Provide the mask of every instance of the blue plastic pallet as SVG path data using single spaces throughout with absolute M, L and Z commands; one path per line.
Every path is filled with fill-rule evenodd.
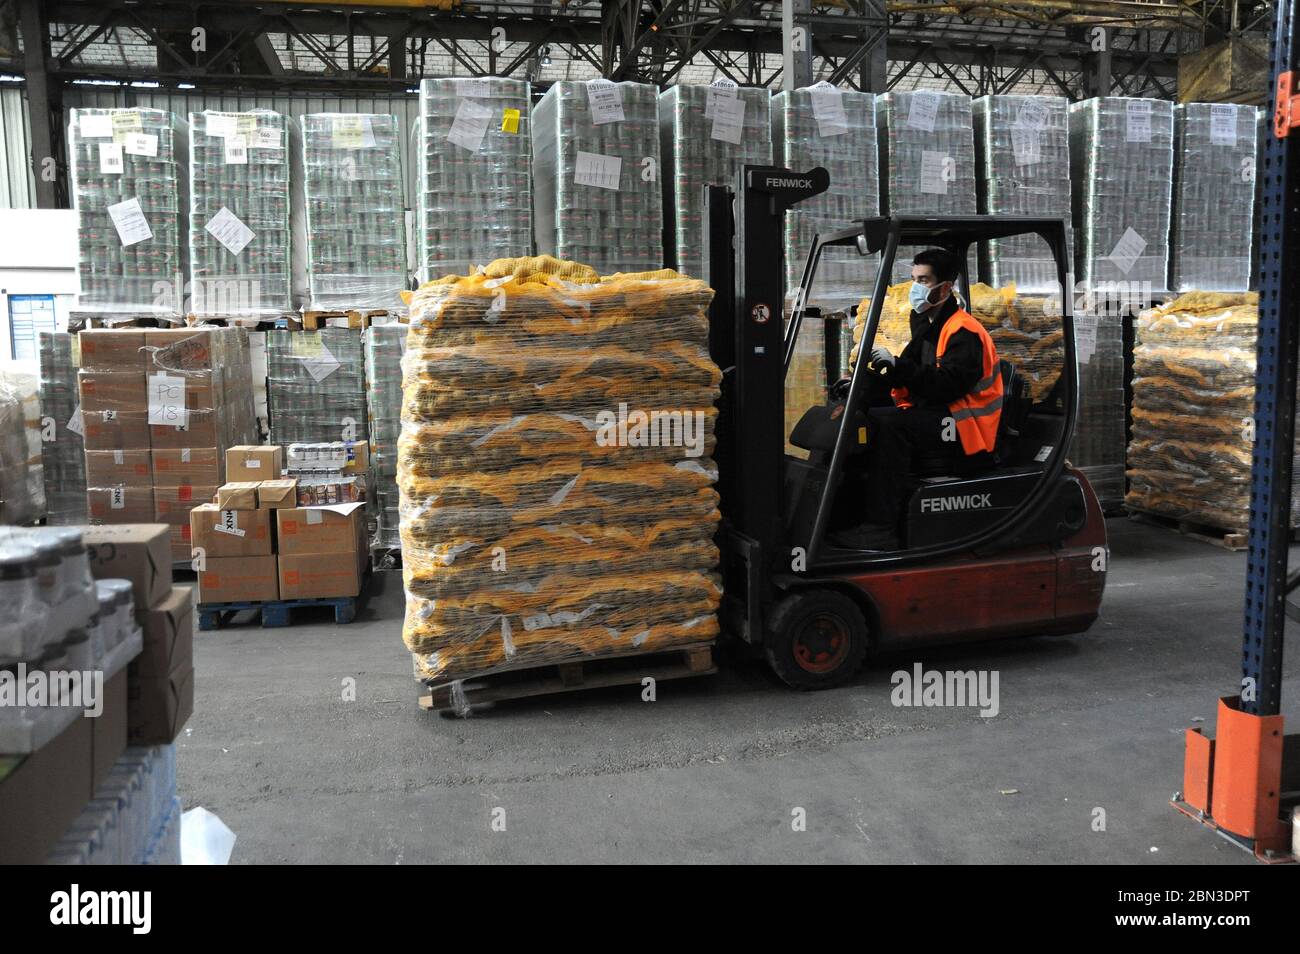
M 239 612 L 249 610 L 260 612 L 263 628 L 289 626 L 291 610 L 302 607 L 328 606 L 333 608 L 336 624 L 345 624 L 354 621 L 358 597 L 336 597 L 292 600 L 256 601 L 198 604 L 199 627 L 201 631 L 210 631 L 224 626 Z

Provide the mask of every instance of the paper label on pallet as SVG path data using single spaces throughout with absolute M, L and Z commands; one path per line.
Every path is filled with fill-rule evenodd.
M 1128 227 L 1110 254 L 1107 258 L 1125 275 L 1131 271 L 1139 257 L 1141 257 L 1147 245 L 1146 240 L 1131 227 Z
M 227 136 L 224 142 L 224 163 L 244 165 L 248 164 L 248 152 L 247 141 L 244 136 Z
M 68 431 L 79 436 L 84 436 L 84 425 L 82 412 L 79 403 L 75 408 L 66 425 Z
M 185 377 L 160 373 L 148 376 L 148 424 L 153 425 L 162 425 L 176 427 L 188 427 L 188 410 L 185 404 Z
M 1031 165 L 1039 162 L 1041 158 L 1041 129 L 1016 124 L 1011 127 L 1011 138 L 1015 164 L 1019 166 Z
M 931 91 L 916 91 L 912 93 L 906 125 L 913 128 L 932 133 L 936 124 L 940 101 L 938 93 Z
M 238 256 L 255 236 L 254 232 L 250 229 L 233 213 L 224 205 L 205 225 L 205 231 L 209 232 L 218 242 L 234 255 Z
M 115 465 L 120 466 L 124 464 L 124 452 L 119 449 L 113 451 Z
M 83 115 L 79 117 L 78 128 L 81 138 L 110 138 L 113 134 L 113 125 L 111 116 L 104 114 L 99 115 Z
M 150 157 L 156 157 L 158 153 L 158 136 L 140 133 L 131 133 L 124 138 L 123 147 L 126 154 Z
M 712 139 L 735 145 L 740 143 L 743 131 L 746 101 L 738 96 L 729 100 L 723 99 L 718 101 L 713 114 L 710 134 Z
M 142 132 L 143 128 L 140 115 L 137 111 L 126 109 L 128 110 L 115 110 L 111 115 L 111 119 L 114 141 L 121 144 L 128 135 Z
M 823 139 L 848 134 L 848 122 L 841 91 L 831 83 L 823 81 L 808 88 L 813 115 L 818 125 L 819 134 Z
M 322 341 L 320 345 L 320 353 L 316 356 L 305 361 L 304 367 L 316 382 L 320 382 L 340 367 L 340 363 L 337 359 L 329 350 Z
M 462 79 L 455 84 L 456 91 L 460 96 L 474 98 L 490 98 L 493 94 L 491 81 L 484 79 Z
M 708 118 L 712 117 L 716 102 L 723 100 L 729 100 L 738 98 L 738 84 L 726 78 L 718 78 L 707 88 L 704 109 L 704 116 Z
M 116 510 L 124 509 L 125 503 L 125 486 L 116 486 L 110 489 L 110 508 Z
M 1079 364 L 1084 365 L 1088 364 L 1096 349 L 1098 324 L 1097 316 L 1080 315 L 1075 317 L 1075 333 L 1076 357 Z
M 625 118 L 620 87 L 611 81 L 603 79 L 593 79 L 586 83 L 592 125 L 599 125 L 615 122 L 622 122 Z
M 99 143 L 99 170 L 101 174 L 110 175 L 121 175 L 124 170 L 123 147 L 115 143 Z
M 1126 103 L 1126 142 L 1137 143 L 1150 143 L 1152 138 L 1152 100 L 1142 99 L 1128 99 Z
M 208 136 L 220 138 L 236 135 L 238 131 L 237 122 L 239 118 L 238 114 L 215 112 L 207 112 L 205 116 L 205 131 Z
M 308 525 L 317 525 L 323 523 L 323 515 L 317 510 L 307 508 L 305 511 L 305 523 Z
M 250 144 L 251 148 L 268 149 L 282 149 L 281 131 L 273 127 L 259 127 L 255 131 Z
M 1041 129 L 1046 126 L 1049 116 L 1049 109 L 1047 105 L 1032 99 L 1026 99 L 1017 112 L 1016 124 L 1034 129 Z
M 451 127 L 446 139 L 454 144 L 473 153 L 477 153 L 494 115 L 492 109 L 470 99 L 461 99 Z
M 1235 146 L 1237 141 L 1237 106 L 1233 104 L 1213 104 L 1210 108 L 1211 112 L 1210 135 L 1211 143 L 1215 145 Z
M 615 191 L 619 190 L 621 170 L 621 158 L 579 151 L 576 158 L 574 180 L 576 184 L 598 187 Z
M 111 422 L 117 419 L 119 413 L 115 410 L 110 409 L 102 412 L 102 420 L 105 422 Z
M 331 122 L 332 140 L 334 149 L 358 149 L 375 147 L 376 143 L 369 117 L 361 115 L 332 116 Z
M 233 510 L 224 510 L 220 512 L 219 518 L 213 526 L 215 531 L 229 534 L 240 537 L 245 536 L 245 531 L 239 528 L 237 511 Z
M 153 238 L 153 234 L 145 217 L 138 198 L 132 198 L 108 207 L 109 214 L 123 246 L 128 247 Z
M 919 191 L 924 194 L 947 195 L 948 187 L 945 171 L 948 157 L 944 152 L 923 150 L 922 154 L 919 181 Z
M 183 448 L 181 450 L 180 459 L 182 463 L 189 463 L 191 460 L 191 448 Z

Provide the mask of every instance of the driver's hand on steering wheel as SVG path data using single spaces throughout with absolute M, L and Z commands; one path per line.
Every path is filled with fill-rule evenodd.
M 841 403 L 847 400 L 851 383 L 851 378 L 845 377 L 833 383 L 828 389 L 828 397 L 831 403 Z

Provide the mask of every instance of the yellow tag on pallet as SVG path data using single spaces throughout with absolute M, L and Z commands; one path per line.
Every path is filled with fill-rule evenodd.
M 520 109 L 506 108 L 503 112 L 503 117 L 501 127 L 501 131 L 517 135 L 520 117 Z

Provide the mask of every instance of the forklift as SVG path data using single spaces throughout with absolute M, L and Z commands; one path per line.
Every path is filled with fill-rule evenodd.
M 834 687 L 851 678 L 870 652 L 1021 635 L 1081 633 L 1096 619 L 1104 589 L 1108 551 L 1102 511 L 1086 477 L 1065 460 L 1077 419 L 1078 383 L 1065 224 L 1061 219 L 996 216 L 933 217 L 902 215 L 872 218 L 814 240 L 785 330 L 784 219 L 789 208 L 828 189 L 829 176 L 822 167 L 805 172 L 766 166 L 744 166 L 732 186 L 711 186 L 707 197 L 708 279 L 716 294 L 710 309 L 709 352 L 723 372 L 715 454 L 722 519 L 718 535 L 724 591 L 720 614 L 722 630 L 765 658 L 782 682 L 801 691 Z M 944 247 L 962 262 L 957 289 L 969 309 L 968 251 L 977 243 L 1027 233 L 1038 234 L 1052 250 L 1061 292 L 1064 362 L 1053 391 L 1035 403 L 1013 363 L 1002 360 L 1004 402 L 995 452 L 975 467 L 914 460 L 898 550 L 853 550 L 834 544 L 837 493 L 858 493 L 848 461 L 870 439 L 865 422 L 869 375 L 883 373 L 859 359 L 851 371 L 842 413 L 832 416 L 826 407 L 810 407 L 790 435 L 791 444 L 808 452 L 806 459 L 786 453 L 785 382 L 803 321 L 825 320 L 805 306 L 825 248 L 850 248 L 862 256 L 865 289 L 868 256 L 880 256 L 858 354 L 870 356 L 898 249 L 902 246 Z M 840 372 L 838 321 L 829 319 L 825 336 L 827 384 Z M 978 508 L 954 509 L 953 499 L 978 500 Z

